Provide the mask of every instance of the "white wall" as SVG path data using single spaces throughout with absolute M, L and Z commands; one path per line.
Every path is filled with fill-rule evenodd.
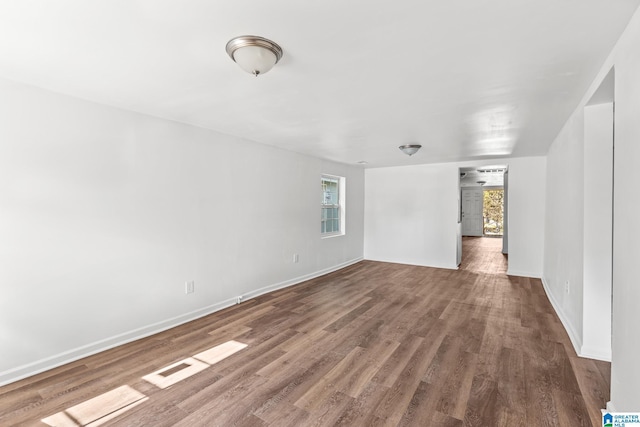
M 640 364 L 637 359 L 640 352 L 640 287 L 638 283 L 638 261 L 640 257 L 640 223 L 634 217 L 640 209 L 640 201 L 635 195 L 637 191 L 635 175 L 640 159 L 640 121 L 638 117 L 640 106 L 640 11 L 636 13 L 581 102 L 553 144 L 548 154 L 547 231 L 545 237 L 544 279 L 547 290 L 570 334 L 582 337 L 582 323 L 583 293 L 582 285 L 583 263 L 583 198 L 584 188 L 581 181 L 584 174 L 584 107 L 612 67 L 615 67 L 615 137 L 614 170 L 613 295 L 611 367 L 611 401 L 608 409 L 619 411 L 640 411 Z M 570 294 L 564 292 L 564 281 L 571 280 Z M 601 302 L 608 305 L 608 299 Z
M 589 357 L 611 361 L 611 318 L 612 268 L 612 208 L 613 164 L 613 102 L 584 107 L 585 122 L 584 145 L 584 218 L 583 311 L 583 334 L 580 354 Z
M 458 168 L 453 164 L 424 165 L 370 169 L 365 170 L 365 230 L 364 253 L 365 259 L 446 268 L 456 268 L 457 205 L 458 201 Z
M 445 268 L 456 268 L 456 242 L 458 231 L 457 215 L 458 203 L 458 182 L 459 168 L 495 164 L 508 164 L 510 173 L 509 190 L 509 274 L 540 277 L 542 271 L 545 189 L 544 180 L 540 178 L 545 176 L 545 157 L 531 157 L 456 163 L 452 163 L 369 169 L 365 173 L 365 235 L 364 254 L 366 259 Z
M 611 104 L 605 105 L 582 107 L 574 113 L 552 145 L 548 155 L 547 229 L 545 239 L 544 282 L 547 293 L 566 329 L 578 355 L 605 360 L 611 359 L 610 331 L 611 227 L 612 148 L 613 117 Z
M 615 96 L 614 213 L 613 310 L 611 393 L 611 400 L 614 408 L 619 411 L 640 411 L 640 328 L 640 288 L 638 272 L 638 263 L 640 259 L 640 222 L 634 217 L 640 210 L 640 200 L 635 196 L 637 189 L 635 175 L 640 159 L 640 12 L 636 12 L 608 62 L 603 68 L 602 75 L 615 64 Z
M 73 359 L 166 328 L 232 304 L 236 295 L 250 296 L 299 281 L 357 261 L 363 256 L 363 198 L 364 172 L 359 168 L 333 163 L 229 137 L 203 129 L 104 106 L 3 80 L 0 86 L 0 383 L 5 383 Z M 347 190 L 347 236 L 320 239 L 320 173 L 346 176 Z M 183 285 L 189 280 L 195 280 L 195 293 L 186 296 Z M 299 263 L 292 263 L 294 253 L 299 254 Z
M 508 274 L 512 275 L 542 278 L 544 235 L 547 224 L 545 220 L 545 200 L 546 190 L 544 177 L 546 173 L 546 157 L 541 157 L 505 159 L 501 161 L 509 165 L 508 201 L 508 232 L 509 236 L 508 257 Z
M 550 149 L 547 160 L 547 201 L 543 280 L 547 293 L 564 325 L 578 353 L 582 345 L 583 295 L 583 270 L 584 188 L 583 184 L 584 174 L 583 160 L 584 156 L 584 114 L 581 107 L 568 121 Z M 565 291 L 568 282 L 569 292 Z

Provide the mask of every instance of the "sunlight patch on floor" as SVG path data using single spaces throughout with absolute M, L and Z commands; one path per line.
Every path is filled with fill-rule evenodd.
M 210 365 L 194 359 L 195 358 L 187 358 L 142 377 L 145 380 L 162 389 L 166 388 L 195 374 L 209 367 Z M 181 365 L 185 365 L 183 369 L 180 369 L 168 375 L 165 374 L 166 371 L 170 371 L 176 367 L 180 367 Z
M 231 340 L 192 356 L 192 357 L 179 361 L 143 377 L 147 381 L 163 389 L 179 382 L 223 360 L 248 346 L 248 345 Z
M 41 420 L 46 425 L 58 427 L 99 426 L 148 400 L 147 396 L 127 385 L 124 385 L 78 404 Z M 249 345 L 231 340 L 190 357 L 173 363 L 141 378 L 163 390 L 202 371 L 215 364 L 246 348 Z
M 41 421 L 50 426 L 63 427 L 88 426 L 86 425 L 98 426 L 109 420 L 146 401 L 148 397 L 127 385 L 125 385 L 95 397 L 44 419 Z
M 247 345 L 236 341 L 231 340 L 203 352 L 197 354 L 193 356 L 196 359 L 198 359 L 212 365 L 226 358 L 247 347 Z

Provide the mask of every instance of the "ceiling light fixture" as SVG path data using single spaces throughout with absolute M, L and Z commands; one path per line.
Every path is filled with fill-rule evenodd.
M 243 70 L 256 76 L 267 72 L 283 57 L 283 51 L 279 45 L 263 37 L 248 35 L 232 38 L 226 45 L 226 52 Z
M 417 152 L 422 146 L 417 144 L 405 144 L 407 145 L 403 145 L 399 146 L 399 149 L 404 153 L 410 156 L 411 156 Z

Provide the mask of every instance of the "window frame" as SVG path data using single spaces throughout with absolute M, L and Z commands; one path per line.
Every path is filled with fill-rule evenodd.
M 321 174 L 321 198 L 320 221 L 321 226 L 320 235 L 323 238 L 327 238 L 345 235 L 346 233 L 345 221 L 346 215 L 345 216 L 346 209 L 345 205 L 346 181 L 344 177 L 328 174 Z M 329 232 L 323 230 L 323 224 L 327 223 L 327 219 L 337 219 L 335 218 L 327 218 L 324 214 L 326 208 L 333 209 L 337 209 L 338 231 L 329 231 Z M 325 199 L 324 182 L 327 181 L 337 182 L 337 203 L 324 203 Z M 325 224 L 324 229 L 326 230 L 326 226 Z

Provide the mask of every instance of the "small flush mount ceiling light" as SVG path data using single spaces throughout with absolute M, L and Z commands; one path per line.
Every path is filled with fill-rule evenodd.
M 232 38 L 226 45 L 226 52 L 243 70 L 256 76 L 267 72 L 282 58 L 283 52 L 279 45 L 263 37 L 248 35 Z
M 411 156 L 417 152 L 422 146 L 417 144 L 405 144 L 407 145 L 403 145 L 399 146 L 399 149 L 404 153 L 410 156 Z

